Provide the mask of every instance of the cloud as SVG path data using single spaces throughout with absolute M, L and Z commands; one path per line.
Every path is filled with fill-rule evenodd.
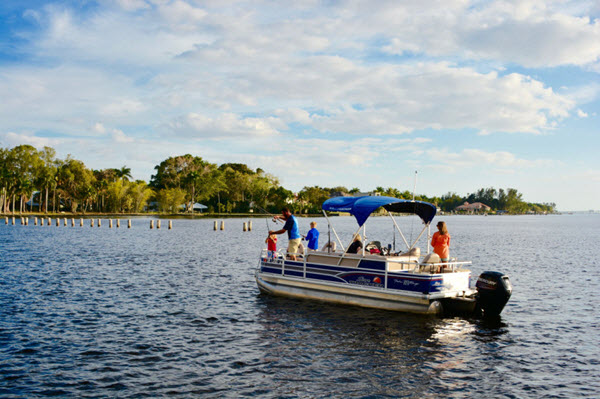
M 431 7 L 425 4 L 415 13 L 410 7 L 394 4 L 377 8 L 364 23 L 379 21 L 378 30 L 390 32 L 390 38 L 381 50 L 391 54 L 422 53 L 438 56 L 458 56 L 469 59 L 490 60 L 506 63 L 515 63 L 529 67 L 541 67 L 565 65 L 589 65 L 600 59 L 600 20 L 590 20 L 587 13 L 592 12 L 590 3 L 587 7 L 567 7 L 564 2 L 523 1 L 467 2 L 449 2 L 440 13 L 438 7 Z
M 356 2 L 352 1 L 279 3 L 164 0 L 103 0 L 87 7 L 74 7 L 65 2 L 28 5 L 22 14 L 27 24 L 10 26 L 6 34 L 18 44 L 18 49 L 6 48 L 8 58 L 0 59 L 0 129 L 6 142 L 52 143 L 61 155 L 71 152 L 94 168 L 119 166 L 126 159 L 136 163 L 135 176 L 150 175 L 154 166 L 169 156 L 193 152 L 213 162 L 243 161 L 276 173 L 291 186 L 337 183 L 363 187 L 394 184 L 399 169 L 438 167 L 445 171 L 483 167 L 487 172 L 500 174 L 552 165 L 553 160 L 533 159 L 518 152 L 517 134 L 553 133 L 553 137 L 562 136 L 569 119 L 595 115 L 600 86 L 596 83 L 600 62 L 598 8 L 592 1 L 561 1 L 506 0 L 490 2 L 447 0 L 442 8 L 437 0 L 413 2 Z M 514 133 L 501 136 L 513 153 L 498 151 L 496 133 Z M 525 139 L 539 144 L 546 135 Z M 465 149 L 465 141 L 479 150 Z
M 150 8 L 149 4 L 146 1 L 142 0 L 112 0 L 117 6 L 122 8 L 127 11 L 136 11 Z
M 278 131 L 272 126 L 278 122 L 272 118 L 239 117 L 238 115 L 229 113 L 223 114 L 213 118 L 197 113 L 190 113 L 170 122 L 167 126 L 169 130 L 177 135 L 190 137 L 203 138 L 243 137 L 264 136 L 278 135 Z
M 119 144 L 126 143 L 133 143 L 135 140 L 133 138 L 129 137 L 122 131 L 118 129 L 114 129 L 111 134 L 112 138 L 116 143 L 121 143 Z
M 430 149 L 425 152 L 428 158 L 435 160 L 438 163 L 452 167 L 454 170 L 474 168 L 481 169 L 492 169 L 506 173 L 508 172 L 513 173 L 517 171 L 529 168 L 542 168 L 551 166 L 555 166 L 561 162 L 549 159 L 543 159 L 531 160 L 519 158 L 514 154 L 506 151 L 497 151 L 491 152 L 478 149 L 465 149 L 460 152 L 454 152 L 442 149 Z
M 136 114 L 143 112 L 146 108 L 143 103 L 135 99 L 118 99 L 117 101 L 101 106 L 100 113 L 101 115 L 111 117 L 120 117 L 129 115 Z
M 576 103 L 567 96 L 559 94 L 533 78 L 515 73 L 500 76 L 495 72 L 483 74 L 470 68 L 458 67 L 445 63 L 422 63 L 391 68 L 387 65 L 370 67 L 345 65 L 342 70 L 320 71 L 325 80 L 315 91 L 323 107 L 321 112 L 300 113 L 286 115 L 286 121 L 303 123 L 323 132 L 339 132 L 355 134 L 402 134 L 421 129 L 450 129 L 471 128 L 486 132 L 514 132 L 537 133 L 552 126 L 552 122 L 567 117 Z M 294 92 L 293 86 L 303 86 L 301 79 L 297 81 L 294 73 L 286 75 L 286 89 Z M 328 84 L 328 78 L 334 80 L 343 73 L 346 78 Z M 351 106 L 358 103 L 360 107 Z M 270 87 L 277 86 L 273 82 Z
M 10 148 L 21 145 L 27 144 L 39 149 L 43 148 L 45 146 L 53 147 L 61 144 L 61 140 L 43 137 L 39 137 L 34 135 L 28 134 L 19 133 L 11 132 L 7 132 L 0 135 L 0 142 L 3 147 Z
M 122 1 L 83 16 L 72 9 L 55 5 L 34 11 L 40 15 L 41 35 L 26 49 L 38 58 L 58 62 L 60 66 L 43 66 L 9 71 L 23 88 L 17 90 L 22 101 L 7 109 L 7 114 L 12 114 L 25 103 L 41 104 L 39 120 L 69 120 L 72 126 L 90 124 L 82 116 L 119 124 L 141 124 L 157 129 L 169 124 L 172 133 L 201 132 L 202 138 L 211 135 L 200 115 L 230 114 L 250 125 L 255 122 L 244 115 L 260 115 L 267 123 L 262 126 L 219 126 L 214 135 L 231 135 L 233 130 L 268 134 L 285 129 L 291 123 L 322 133 L 397 135 L 423 129 L 474 129 L 484 134 L 503 132 L 538 133 L 567 117 L 579 100 L 568 93 L 557 92 L 540 80 L 518 73 L 485 72 L 445 61 L 393 62 L 364 59 L 363 51 L 379 36 L 384 43 L 408 43 L 409 51 L 443 55 L 466 49 L 463 58 L 472 59 L 497 46 L 488 45 L 477 51 L 463 43 L 467 30 L 516 21 L 525 26 L 536 21 L 556 21 L 576 29 L 595 29 L 596 23 L 585 24 L 552 4 L 542 9 L 531 3 L 521 5 L 506 3 L 467 8 L 462 1 L 448 2 L 442 14 L 429 4 L 376 4 L 368 14 L 361 4 L 346 3 L 318 9 L 305 4 L 294 7 L 282 7 L 266 12 L 261 7 L 249 9 L 242 3 L 229 9 L 208 2 L 202 6 L 180 0 L 161 2 Z M 1 94 L 13 92 L 17 85 L 8 82 Z M 460 38 L 450 32 L 461 26 Z M 417 33 L 428 39 L 424 43 Z

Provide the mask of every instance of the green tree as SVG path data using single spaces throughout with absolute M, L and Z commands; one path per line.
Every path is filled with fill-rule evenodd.
M 85 212 L 90 199 L 94 194 L 93 186 L 95 178 L 92 171 L 85 167 L 82 161 L 73 159 L 69 156 L 62 163 L 58 169 L 57 178 L 58 179 L 57 190 L 59 194 L 59 204 L 61 197 L 70 204 L 70 210 L 75 213 L 81 203 L 85 206 L 81 210 Z
M 11 175 L 9 167 L 8 154 L 8 150 L 4 148 L 0 148 L 0 200 L 0 212 L 4 214 L 7 210 L 8 187 L 11 181 Z
M 168 189 L 163 189 L 157 192 L 156 197 L 157 201 L 159 205 L 159 211 L 166 213 L 178 213 L 180 205 L 184 203 L 187 193 L 183 189 L 177 188 L 166 188 Z
M 41 161 L 37 172 L 36 185 L 40 191 L 39 206 L 40 206 L 39 210 L 41 212 L 42 202 L 44 206 L 44 212 L 48 214 L 48 201 L 49 191 L 55 188 L 57 171 L 57 164 L 58 162 L 55 157 L 56 153 L 53 148 L 45 146 L 40 153 Z M 45 196 L 43 197 L 41 193 L 43 189 Z
M 293 192 L 284 188 L 285 187 L 277 186 L 270 189 L 268 195 L 268 203 L 264 208 L 275 214 L 279 213 L 282 208 L 288 206 L 293 201 L 294 197 Z
M 127 166 L 124 166 L 119 169 L 114 169 L 114 173 L 116 178 L 118 179 L 122 179 L 128 182 L 131 177 L 132 179 L 131 170 L 132 169 L 125 167 Z
M 121 179 L 108 183 L 106 191 L 107 201 L 107 207 L 110 212 L 123 212 L 128 203 L 127 198 L 128 186 L 128 182 Z
M 313 186 L 311 187 L 304 187 L 298 194 L 298 199 L 303 211 L 311 213 L 319 213 L 321 210 L 321 204 L 331 196 L 329 190 L 322 188 L 318 186 Z
M 130 183 L 127 188 L 127 195 L 131 200 L 131 206 L 130 211 L 136 213 L 141 212 L 146 205 L 148 201 L 154 193 L 152 189 L 143 181 L 137 179 L 137 181 Z
M 10 150 L 8 153 L 7 161 L 8 173 L 10 177 L 9 190 L 13 198 L 13 204 L 12 209 L 14 214 L 15 208 L 15 197 L 19 196 L 19 209 L 22 213 L 24 209 L 24 204 L 34 191 L 34 182 L 36 179 L 36 173 L 40 166 L 42 161 L 38 152 L 32 145 L 19 145 Z

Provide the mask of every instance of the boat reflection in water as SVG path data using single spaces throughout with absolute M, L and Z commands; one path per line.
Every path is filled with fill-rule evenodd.
M 326 212 L 347 212 L 354 216 L 358 224 L 357 234 L 362 230 L 364 236 L 366 231 L 365 224 L 371 214 L 381 208 L 387 212 L 394 226 L 394 243 L 396 231 L 406 246 L 405 252 L 398 252 L 390 245 L 382 247 L 379 241 L 363 246 L 361 253 L 351 254 L 346 251 L 334 252 L 331 245 L 327 245 L 327 250 L 297 254 L 297 260 L 288 260 L 282 252 L 270 257 L 266 248 L 262 251 L 255 274 L 260 291 L 269 294 L 312 299 L 375 308 L 424 314 L 454 314 L 496 316 L 500 314 L 513 291 L 508 277 L 498 272 L 485 272 L 480 275 L 475 287 L 470 286 L 471 271 L 466 268 L 471 262 L 452 259 L 448 262 L 441 262 L 436 254 L 422 255 L 417 243 L 425 235 L 427 249 L 430 236 L 430 225 L 436 213 L 436 206 L 427 202 L 406 200 L 380 196 L 338 197 L 325 201 L 322 207 L 329 226 L 329 244 L 333 233 L 340 248 L 345 248 L 330 221 Z M 424 227 L 413 243 L 408 242 L 391 213 L 415 214 L 424 222 Z

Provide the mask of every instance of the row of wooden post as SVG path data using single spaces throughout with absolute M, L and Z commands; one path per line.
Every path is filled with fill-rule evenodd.
M 248 231 L 252 231 L 252 221 L 248 221 L 250 222 L 244 222 L 243 225 L 243 230 L 244 232 Z M 213 228 L 216 232 L 218 229 L 219 223 L 215 219 L 214 224 L 214 228 Z M 220 230 L 225 230 L 225 224 L 223 220 L 220 223 Z
M 29 225 L 29 218 L 25 218 L 21 217 L 21 225 Z M 159 229 L 161 228 L 161 221 L 160 219 L 156 221 L 156 228 Z M 90 227 L 94 227 L 95 223 L 95 219 L 90 219 Z M 49 226 L 52 224 L 52 220 L 49 216 L 47 219 L 47 225 Z M 43 226 L 46 218 L 40 218 L 40 226 Z M 113 228 L 113 220 L 109 218 L 109 228 Z M 120 229 L 120 219 L 116 219 L 116 227 Z M 150 229 L 154 229 L 154 220 L 150 220 Z M 168 229 L 171 230 L 172 228 L 172 222 L 170 219 L 168 222 Z M 75 219 L 71 217 L 71 226 L 74 227 L 75 225 Z M 79 222 L 80 227 L 84 225 L 84 220 L 82 217 Z M 38 218 L 34 216 L 34 225 L 38 225 Z M 60 226 L 60 218 L 56 218 L 56 226 Z M 131 229 L 131 219 L 128 219 L 127 227 Z M 8 225 L 9 223 L 9 218 L 5 216 L 5 224 Z M 11 224 L 15 226 L 15 217 L 12 217 Z M 98 227 L 101 227 L 101 219 L 98 219 L 97 222 Z M 64 218 L 64 226 L 67 226 L 67 218 Z

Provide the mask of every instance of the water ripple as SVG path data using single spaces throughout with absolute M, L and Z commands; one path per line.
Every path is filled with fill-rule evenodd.
M 311 398 L 331 397 L 394 398 L 549 397 L 553 398 L 594 397 L 600 392 L 599 305 L 600 294 L 592 286 L 600 275 L 597 220 L 579 216 L 517 217 L 446 217 L 453 237 L 452 252 L 473 260 L 473 276 L 485 270 L 500 270 L 509 274 L 516 290 L 501 318 L 496 320 L 442 319 L 259 295 L 252 274 L 267 227 L 243 234 L 240 219 L 227 220 L 230 230 L 213 232 L 211 220 L 176 220 L 175 230 L 147 230 L 147 220 L 140 219 L 129 229 L 0 226 L 0 398 L 71 397 L 266 397 Z M 370 236 L 389 234 L 387 220 L 375 218 Z M 339 234 L 350 236 L 354 225 L 351 218 L 338 218 Z M 301 219 L 301 230 L 307 230 L 309 221 Z M 409 219 L 401 218 L 402 227 L 410 227 Z

